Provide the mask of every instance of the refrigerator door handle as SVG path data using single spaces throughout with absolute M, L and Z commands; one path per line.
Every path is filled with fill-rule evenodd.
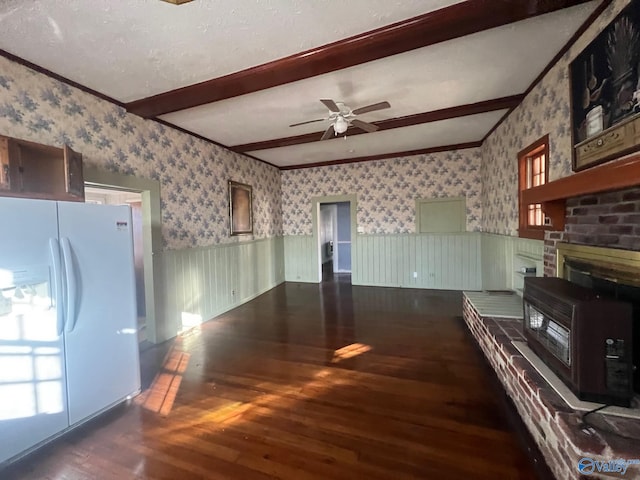
M 64 265 L 64 271 L 66 282 L 66 314 L 65 331 L 70 334 L 75 329 L 76 321 L 76 304 L 77 282 L 74 268 L 70 243 L 68 238 L 61 238 L 62 252 L 62 257 Z
M 64 320 L 62 298 L 61 266 L 60 251 L 58 240 L 55 238 L 49 238 L 49 244 L 50 252 L 52 260 L 55 289 L 55 302 L 57 322 L 57 328 L 56 328 L 58 336 L 62 336 L 64 325 Z

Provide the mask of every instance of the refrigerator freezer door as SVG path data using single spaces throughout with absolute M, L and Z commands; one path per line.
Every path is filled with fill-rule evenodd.
M 68 427 L 67 404 L 65 382 L 64 344 L 57 316 L 60 280 L 56 259 L 58 230 L 55 202 L 50 201 L 7 198 L 0 198 L 0 334 L 0 463 L 25 451 Z
M 63 252 L 63 278 L 70 287 L 67 297 L 74 305 L 64 310 L 74 317 L 65 319 L 65 334 L 69 419 L 71 426 L 139 391 L 140 379 L 137 332 L 136 298 L 130 209 L 126 206 L 111 206 L 64 202 L 58 202 L 58 210 L 60 241 Z

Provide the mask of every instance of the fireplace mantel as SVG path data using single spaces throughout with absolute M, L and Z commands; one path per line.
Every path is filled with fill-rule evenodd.
M 522 199 L 525 204 L 542 204 L 544 213 L 550 218 L 553 230 L 559 231 L 563 230 L 565 225 L 566 199 L 578 196 L 625 188 L 640 185 L 640 153 L 635 153 L 626 157 L 591 168 L 574 174 L 522 192 Z

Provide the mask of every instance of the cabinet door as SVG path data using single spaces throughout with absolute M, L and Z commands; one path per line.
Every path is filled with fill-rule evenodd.
M 74 151 L 66 145 L 64 147 L 64 160 L 66 179 L 66 191 L 70 196 L 84 199 L 84 186 L 83 171 L 82 154 Z
M 5 190 L 10 190 L 11 188 L 10 164 L 9 145 L 9 139 L 6 137 L 0 137 L 0 191 Z

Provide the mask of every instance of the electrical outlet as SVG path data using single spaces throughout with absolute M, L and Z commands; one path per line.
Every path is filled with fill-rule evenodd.
M 415 280 L 418 276 L 417 271 L 414 271 L 413 273 L 413 277 Z
M 235 290 L 231 290 L 231 295 L 234 296 L 235 296 L 236 293 Z

